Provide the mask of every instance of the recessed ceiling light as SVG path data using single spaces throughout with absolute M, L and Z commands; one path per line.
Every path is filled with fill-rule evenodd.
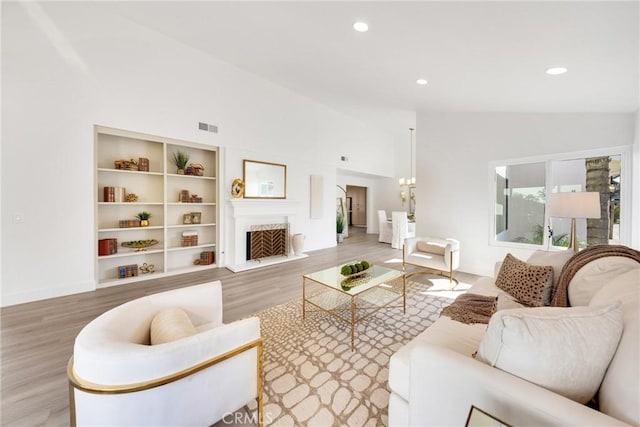
M 368 24 L 364 22 L 356 22 L 353 24 L 353 28 L 357 31 L 360 32 L 367 32 L 368 30 Z
M 548 68 L 545 72 L 546 74 L 551 75 L 558 75 L 563 74 L 567 72 L 567 68 L 563 67 L 551 67 L 553 68 Z
M 425 85 L 429 82 L 425 79 L 421 79 L 423 78 L 419 79 L 415 82 L 419 85 Z

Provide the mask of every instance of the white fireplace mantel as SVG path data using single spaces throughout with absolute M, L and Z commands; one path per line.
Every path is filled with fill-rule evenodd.
M 246 232 L 250 231 L 251 225 L 266 224 L 289 224 L 290 235 L 295 234 L 295 217 L 300 212 L 301 202 L 293 200 L 281 199 L 231 199 L 229 202 L 232 221 L 234 245 L 233 258 L 227 267 L 234 272 L 247 270 L 307 257 L 307 254 L 295 255 L 291 252 L 287 257 L 273 257 L 259 261 L 254 260 L 246 261 Z

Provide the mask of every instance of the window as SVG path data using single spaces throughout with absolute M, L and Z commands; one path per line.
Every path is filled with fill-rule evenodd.
M 496 232 L 495 237 L 496 241 L 538 244 L 542 244 L 542 232 L 545 221 L 545 163 L 530 163 L 496 167 L 496 202 L 495 206 Z
M 626 165 L 630 162 L 630 147 L 619 147 L 608 150 L 599 150 L 548 157 L 496 162 L 490 165 L 492 196 L 491 243 L 497 245 L 541 247 L 568 247 L 571 218 L 549 218 L 547 194 L 558 192 L 570 192 L 595 191 L 601 193 L 601 219 L 576 218 L 576 230 L 580 248 L 595 243 L 630 244 L 629 227 L 626 222 L 630 216 L 629 207 L 624 205 L 629 193 Z

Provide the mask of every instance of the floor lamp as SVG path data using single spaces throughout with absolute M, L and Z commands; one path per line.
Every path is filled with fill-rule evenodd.
M 569 243 L 569 249 L 573 249 L 574 252 L 578 252 L 578 244 L 576 230 L 576 218 L 600 218 L 601 211 L 600 202 L 600 192 L 565 192 L 563 193 L 552 193 L 550 199 L 550 217 L 567 218 L 571 218 L 571 227 Z

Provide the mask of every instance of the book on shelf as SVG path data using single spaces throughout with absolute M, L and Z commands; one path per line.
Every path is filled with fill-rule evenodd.
M 138 276 L 138 265 L 136 264 L 130 264 L 132 265 L 128 265 L 120 266 L 118 268 L 118 277 L 121 278 L 126 278 L 131 277 Z
M 105 186 L 103 189 L 103 198 L 104 202 L 126 202 L 126 188 L 122 187 Z
M 112 255 L 117 253 L 118 247 L 117 238 L 108 238 L 104 239 L 98 239 L 98 255 L 101 256 Z
M 134 219 L 130 220 L 128 219 L 126 220 L 119 220 L 119 228 L 123 228 L 140 227 L 140 220 L 138 219 Z
M 209 265 L 214 263 L 215 261 L 215 252 L 211 251 L 204 251 L 200 253 L 200 265 Z

